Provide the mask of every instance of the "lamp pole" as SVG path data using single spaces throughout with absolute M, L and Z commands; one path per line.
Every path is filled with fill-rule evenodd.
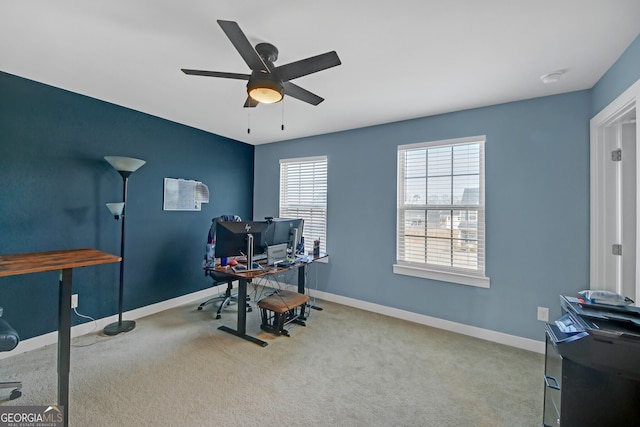
M 119 216 L 122 218 L 121 229 L 121 240 L 120 255 L 122 259 L 120 263 L 119 291 L 118 314 L 118 321 L 108 325 L 103 329 L 104 335 L 116 335 L 122 332 L 128 332 L 134 329 L 136 325 L 134 320 L 122 320 L 123 308 L 124 279 L 125 243 L 125 213 L 127 202 L 127 194 L 128 180 L 129 176 L 145 163 L 143 160 L 119 157 L 104 157 L 118 172 L 122 176 L 123 182 L 123 197 L 122 210 Z M 114 214 L 115 218 L 118 219 L 118 215 Z
M 127 192 L 128 176 L 119 171 L 123 178 L 123 198 L 124 204 L 121 216 L 121 240 L 120 255 L 122 259 L 120 263 L 119 290 L 119 299 L 118 310 L 119 316 L 117 324 L 111 324 L 104 328 L 104 333 L 107 335 L 115 335 L 121 332 L 128 332 L 134 329 L 136 325 L 134 321 L 130 320 L 126 321 L 122 321 L 123 305 L 124 281 L 125 240 L 125 226 L 127 199 Z

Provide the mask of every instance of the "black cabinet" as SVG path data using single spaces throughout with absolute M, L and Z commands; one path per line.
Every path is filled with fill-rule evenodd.
M 574 312 L 567 312 L 558 322 L 546 324 L 546 350 L 545 361 L 543 426 L 579 427 L 640 426 L 640 329 L 635 332 L 636 326 L 614 320 L 583 317 Z
M 544 379 L 545 383 L 544 396 L 544 405 L 543 426 L 554 427 L 560 426 L 562 397 L 562 358 L 555 348 L 550 337 L 547 334 L 546 341 L 545 366 L 545 372 Z

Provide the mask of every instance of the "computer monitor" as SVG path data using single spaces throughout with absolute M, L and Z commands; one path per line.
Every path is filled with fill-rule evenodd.
M 299 246 L 303 240 L 303 231 L 304 219 L 300 218 L 275 218 L 268 221 L 270 222 L 269 227 L 265 235 L 265 243 L 270 246 L 285 243 L 287 243 L 288 248 L 295 248 L 296 253 L 305 250 Z
M 268 228 L 268 223 L 260 221 L 226 222 L 217 222 L 216 229 L 215 256 L 220 258 L 224 257 L 247 256 L 247 266 L 252 266 L 253 255 L 263 254 L 266 248 L 265 239 L 265 233 Z M 248 246 L 251 239 L 252 245 Z

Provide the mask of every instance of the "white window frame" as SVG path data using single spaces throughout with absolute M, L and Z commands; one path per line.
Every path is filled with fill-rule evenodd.
M 312 252 L 314 240 L 320 239 L 320 252 L 326 253 L 327 207 L 327 189 L 328 161 L 327 156 L 316 156 L 299 158 L 280 159 L 280 181 L 279 204 L 279 216 L 283 218 L 304 218 L 303 235 L 305 239 L 305 252 Z M 296 180 L 292 180 L 290 174 L 292 170 L 299 174 Z
M 485 187 L 484 156 L 486 135 L 476 136 L 411 144 L 398 145 L 397 194 L 398 203 L 397 208 L 396 262 L 393 266 L 393 273 L 460 284 L 485 288 L 490 288 L 490 279 L 485 274 L 486 263 L 485 202 Z M 427 206 L 431 209 L 447 209 L 458 210 L 467 206 L 456 204 L 452 201 L 448 204 L 432 207 L 427 200 L 424 205 L 406 204 L 404 199 L 406 181 L 403 157 L 408 151 L 414 150 L 456 146 L 456 145 L 480 144 L 479 169 L 479 204 L 471 207 L 478 210 L 477 227 L 477 269 L 461 268 L 450 266 L 444 266 L 412 260 L 408 261 L 404 255 L 405 251 L 402 246 L 404 241 L 404 210 L 427 210 Z

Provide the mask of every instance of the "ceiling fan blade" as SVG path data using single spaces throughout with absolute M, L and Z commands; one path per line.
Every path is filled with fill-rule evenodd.
M 283 86 L 285 94 L 292 97 L 308 103 L 313 105 L 317 105 L 324 101 L 324 98 L 320 97 L 305 89 L 290 82 L 284 82 Z
M 233 21 L 217 20 L 218 23 L 236 49 L 253 72 L 254 71 L 262 71 L 271 72 L 267 66 L 251 44 L 237 23 Z
M 181 69 L 185 74 L 202 76 L 217 77 L 234 79 L 245 80 L 249 80 L 250 76 L 249 74 L 230 73 L 226 72 L 221 72 L 201 70 L 185 69 Z
M 277 67 L 276 70 L 283 82 L 313 73 L 336 66 L 341 65 L 341 62 L 336 52 L 332 51 L 319 55 Z
M 250 97 L 247 97 L 247 98 L 244 105 L 245 108 L 249 107 L 250 108 L 256 107 L 259 103 L 259 102 L 254 100 Z

